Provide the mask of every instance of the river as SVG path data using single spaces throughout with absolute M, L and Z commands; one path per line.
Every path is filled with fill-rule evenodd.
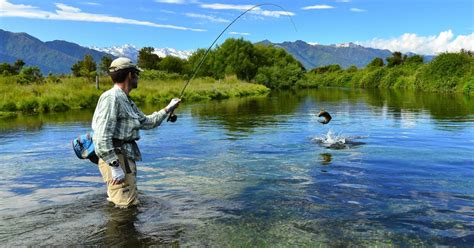
M 230 247 L 312 247 L 320 245 L 339 246 L 429 246 L 442 245 L 468 247 L 474 245 L 474 99 L 465 96 L 377 90 L 334 89 L 273 92 L 270 96 L 188 104 L 184 102 L 177 111 L 179 116 L 177 123 L 164 123 L 154 130 L 142 131 L 139 143 L 144 159 L 138 163 L 138 182 L 140 205 L 137 209 L 119 210 L 106 203 L 105 186 L 95 165 L 87 161 L 77 159 L 71 148 L 71 139 L 90 130 L 91 111 L 71 111 L 66 113 L 26 116 L 0 121 L 0 240 L 3 246 L 32 245 L 92 245 L 145 246 L 154 245 Z M 322 107 L 334 117 L 328 125 L 319 124 L 317 114 Z M 146 113 L 154 108 L 144 107 Z

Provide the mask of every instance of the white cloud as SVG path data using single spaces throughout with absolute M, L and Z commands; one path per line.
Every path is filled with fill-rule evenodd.
M 245 10 L 249 9 L 253 7 L 253 5 L 241 5 L 225 4 L 215 3 L 213 4 L 202 4 L 200 5 L 202 8 L 220 10 Z
M 231 31 L 233 32 L 229 32 L 229 34 L 234 35 L 241 35 L 246 36 L 250 35 L 250 33 L 242 32 L 235 32 Z
M 216 3 L 212 4 L 201 4 L 200 6 L 201 8 L 219 10 L 235 10 L 244 11 L 249 9 L 255 6 L 256 5 L 241 5 L 227 4 Z M 296 13 L 285 11 L 274 11 L 264 10 L 259 7 L 254 7 L 250 13 L 265 16 L 271 17 L 275 17 L 279 18 L 281 16 L 294 16 L 295 14 Z
M 102 4 L 94 2 L 80 2 L 81 4 L 93 6 L 102 6 Z
M 319 45 L 319 43 L 317 42 L 306 42 L 309 44 L 313 46 L 315 45 Z
M 86 13 L 77 8 L 60 3 L 56 3 L 56 12 L 43 11 L 34 6 L 28 5 L 10 3 L 6 0 L 0 0 L 0 17 L 15 17 L 35 19 L 62 20 L 71 21 L 94 22 L 109 23 L 138 25 L 179 30 L 202 31 L 207 31 L 202 29 L 198 29 L 166 24 L 160 24 L 147 21 L 143 21 L 99 14 Z
M 355 12 L 366 12 L 366 10 L 365 9 L 355 8 L 350 8 L 350 11 Z
M 189 17 L 196 18 L 205 19 L 213 22 L 224 23 L 229 23 L 230 21 L 226 19 L 216 17 L 207 15 L 192 13 L 186 13 L 185 15 Z
M 335 8 L 335 7 L 328 5 L 311 5 L 313 6 L 308 6 L 301 8 L 304 10 L 320 9 L 331 9 Z
M 459 35 L 455 38 L 451 30 L 450 30 L 439 33 L 439 35 L 427 36 L 419 36 L 415 34 L 406 33 L 397 38 L 387 39 L 383 39 L 375 38 L 369 41 L 361 42 L 355 42 L 359 45 L 381 49 L 387 49 L 391 51 L 410 52 L 427 55 L 432 55 L 444 52 L 454 52 L 459 51 L 462 49 L 474 51 L 474 33 L 466 35 Z

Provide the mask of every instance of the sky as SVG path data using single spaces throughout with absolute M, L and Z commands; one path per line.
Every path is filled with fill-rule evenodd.
M 193 50 L 199 48 L 207 48 L 222 30 L 244 11 L 256 4 L 265 3 L 276 4 L 257 7 L 242 17 L 227 30 L 218 43 L 222 42 L 228 37 L 241 38 L 254 42 L 267 39 L 276 42 L 303 40 L 309 43 L 326 45 L 352 42 L 369 47 L 424 54 L 436 54 L 447 51 L 457 51 L 462 48 L 474 51 L 474 0 L 285 0 L 265 0 L 261 1 L 241 0 L 104 0 L 0 0 L 0 29 L 13 32 L 25 32 L 44 41 L 65 40 L 89 47 L 108 47 L 130 44 L 140 48 L 146 46 L 161 48 L 167 47 L 182 50 Z

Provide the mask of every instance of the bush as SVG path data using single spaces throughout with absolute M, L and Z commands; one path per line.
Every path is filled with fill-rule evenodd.
M 23 67 L 19 74 L 17 78 L 17 83 L 22 84 L 42 83 L 42 75 L 40 69 L 37 67 Z
M 7 102 L 2 105 L 2 110 L 9 111 L 16 111 L 17 109 L 17 107 L 15 103 L 13 102 Z
M 140 78 L 146 80 L 176 80 L 183 79 L 183 77 L 179 74 L 175 73 L 171 73 L 163 71 L 155 70 L 146 70 L 140 73 Z
M 21 104 L 21 105 L 20 109 L 24 112 L 30 113 L 34 113 L 39 111 L 40 104 L 39 103 L 36 99 L 30 99 L 32 100 L 27 100 Z

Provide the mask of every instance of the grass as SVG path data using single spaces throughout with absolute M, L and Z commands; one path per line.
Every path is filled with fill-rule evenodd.
M 95 82 L 91 82 L 84 78 L 64 77 L 60 78 L 60 82 L 56 82 L 44 81 L 43 83 L 25 84 L 17 84 L 15 76 L 4 77 L 0 77 L 0 110 L 3 113 L 14 113 L 18 111 L 29 113 L 62 112 L 72 109 L 93 109 L 102 93 L 112 87 L 112 83 L 110 79 L 104 76 L 100 80 L 100 90 L 95 89 Z M 222 80 L 217 80 L 210 78 L 202 78 L 191 81 L 184 94 L 183 101 L 190 102 L 230 98 L 235 97 L 265 95 L 270 91 L 266 86 L 248 83 L 238 80 L 234 77 L 228 77 Z M 147 79 L 139 80 L 139 87 L 131 92 L 131 97 L 136 101 L 137 105 L 151 104 L 154 105 L 164 103 L 175 97 L 178 97 L 184 85 L 184 81 L 180 79 L 153 80 Z M 1 116 L 5 116 L 8 114 L 2 114 Z
M 302 88 L 315 88 L 329 86 L 368 88 L 403 89 L 416 90 L 428 92 L 459 93 L 463 93 L 467 95 L 474 95 L 474 56 L 464 53 L 445 53 L 438 55 L 431 63 L 424 64 L 408 63 L 392 67 L 368 67 L 356 70 L 341 70 L 318 73 L 312 71 L 307 73 L 303 79 L 297 82 L 296 86 Z

